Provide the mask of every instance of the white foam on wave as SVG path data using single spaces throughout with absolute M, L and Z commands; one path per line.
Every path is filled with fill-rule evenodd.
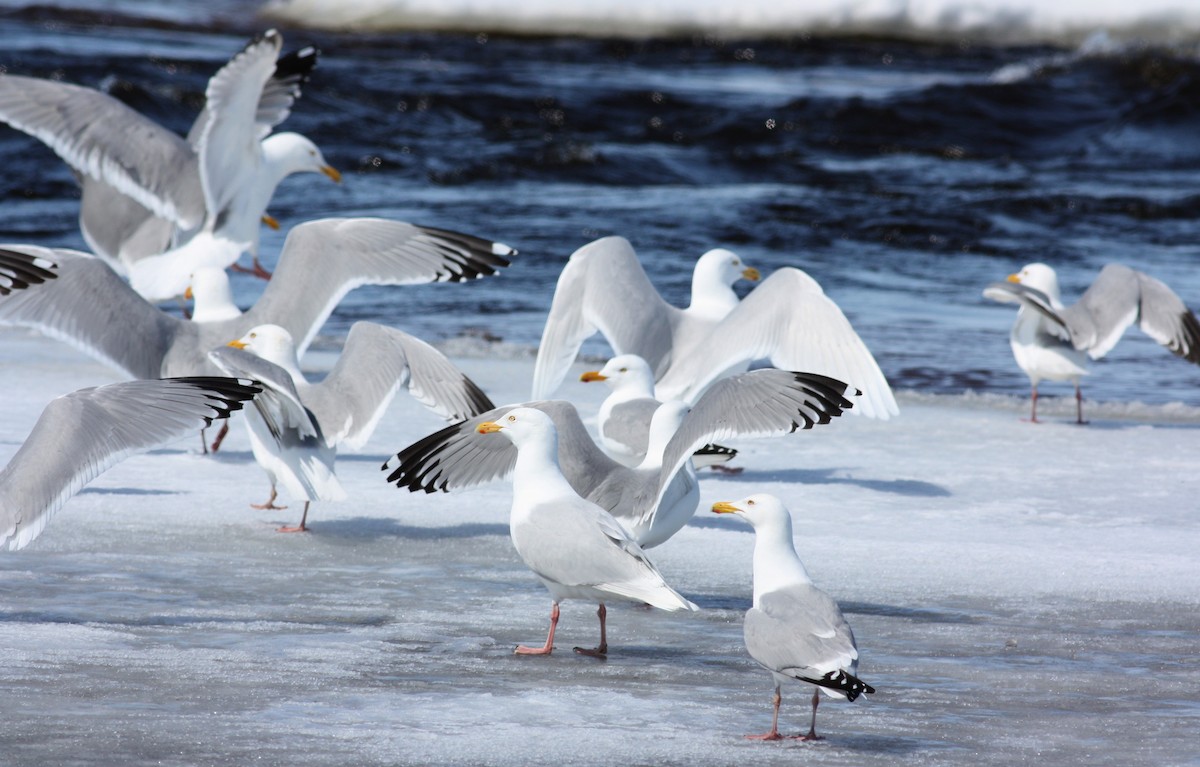
M 807 0 L 803 3 L 751 0 L 731 4 L 725 0 L 606 0 L 602 2 L 563 2 L 559 0 L 526 0 L 519 4 L 489 0 L 270 0 L 262 11 L 267 18 L 320 28 L 369 30 L 432 29 L 518 33 L 640 36 L 704 32 L 718 35 L 877 34 L 940 39 L 970 38 L 999 42 L 1054 42 L 1075 45 L 1101 29 L 1117 38 L 1163 43 L 1181 43 L 1200 40 L 1200 4 L 1187 0 L 1144 0 L 1136 4 L 1115 0 L 1059 0 L 1051 4 L 1040 0 Z

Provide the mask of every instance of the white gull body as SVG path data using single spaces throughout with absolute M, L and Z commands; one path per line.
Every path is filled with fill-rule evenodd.
M 792 679 L 814 684 L 810 732 L 801 739 L 817 739 L 815 721 L 819 692 L 853 701 L 862 693 L 873 693 L 874 689 L 857 678 L 858 652 L 852 631 L 835 601 L 814 585 L 795 550 L 790 513 L 776 496 L 757 494 L 736 502 L 719 502 L 711 508 L 716 513 L 731 513 L 747 521 L 756 530 L 753 558 L 753 606 L 745 615 L 744 632 L 746 647 L 752 657 L 771 673 L 775 684 L 772 727 L 769 733 L 754 739 L 779 740 L 778 723 L 782 684 Z

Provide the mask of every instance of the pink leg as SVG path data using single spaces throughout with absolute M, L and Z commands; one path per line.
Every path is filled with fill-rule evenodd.
M 553 649 L 553 642 L 557 624 L 560 614 L 559 604 L 555 601 L 552 605 L 550 625 L 548 635 L 544 646 L 540 648 L 528 647 L 519 644 L 515 650 L 515 654 L 524 655 L 550 655 Z
M 600 645 L 594 649 L 589 649 L 578 647 L 573 648 L 576 653 L 593 657 L 605 657 L 607 652 L 606 629 L 606 608 L 604 604 L 600 603 L 597 613 L 600 623 Z
M 224 419 L 220 428 L 211 446 L 211 452 L 216 453 L 219 449 L 224 439 L 227 435 L 229 430 L 228 420 Z
M 309 531 L 306 525 L 306 520 L 310 502 L 306 500 L 301 520 L 298 526 L 293 527 L 289 526 L 285 526 L 277 528 L 277 532 L 289 533 L 294 532 L 307 532 Z
M 1088 423 L 1083 419 L 1082 412 L 1082 397 L 1080 384 L 1076 381 L 1075 388 L 1075 395 L 1077 406 L 1077 419 L 1076 423 L 1082 425 Z
M 1038 423 L 1037 414 L 1036 416 L 1038 396 L 1037 384 L 1033 383 L 1031 389 L 1031 415 L 1029 421 L 1032 423 Z
M 749 735 L 745 736 L 746 739 L 755 740 L 774 741 L 782 739 L 778 731 L 778 719 L 781 702 L 781 691 L 778 685 L 775 688 L 773 699 L 773 715 L 771 731 L 769 733 L 761 735 Z
M 277 492 L 276 487 L 272 485 L 270 498 L 265 503 L 261 504 L 251 504 L 251 508 L 262 510 L 279 510 L 286 509 L 286 506 L 278 506 L 273 503 L 277 497 Z
M 815 733 L 815 722 L 818 704 L 819 704 L 819 689 L 814 689 L 812 701 L 812 717 L 809 734 L 799 736 L 794 736 L 797 740 L 808 741 L 819 740 L 824 739 Z

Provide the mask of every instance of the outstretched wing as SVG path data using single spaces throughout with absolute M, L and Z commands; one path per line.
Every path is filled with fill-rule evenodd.
M 228 415 L 261 390 L 250 382 L 224 378 L 179 378 L 131 381 L 77 391 L 52 401 L 45 409 L 23 445 L 0 475 L 0 546 L 10 549 L 22 548 L 39 535 L 55 511 L 92 479 L 128 456 L 195 433 L 196 429 Z
M 306 222 L 292 228 L 281 251 L 276 270 L 258 302 L 245 314 L 250 325 L 277 324 L 288 330 L 296 341 L 298 354 L 303 354 L 312 338 L 344 295 L 361 285 L 397 285 L 436 282 L 458 282 L 492 274 L 510 263 L 507 259 L 517 251 L 502 244 L 451 231 L 377 218 L 330 218 Z
M 28 326 L 65 341 L 136 378 L 157 378 L 161 377 L 164 358 L 183 322 L 157 309 L 132 290 L 104 261 L 76 251 L 43 248 L 29 245 L 3 245 L 6 250 L 35 256 L 58 264 L 58 278 L 33 290 L 22 290 L 0 298 L 0 323 Z
M 583 246 L 572 255 L 560 275 L 539 347 L 533 378 L 533 398 L 542 399 L 553 393 L 561 383 L 585 339 L 600 331 L 617 354 L 634 353 L 644 358 L 656 372 L 661 371 L 671 352 L 672 330 L 680 310 L 667 304 L 649 281 L 630 243 L 622 237 L 606 237 Z
M 1071 332 L 1065 321 L 1048 296 L 1041 291 L 1016 282 L 992 282 L 983 291 L 983 297 L 1001 303 L 1015 303 L 1039 313 L 1045 321 L 1040 325 L 1049 334 L 1063 341 L 1071 341 Z
M 1102 357 L 1112 349 L 1129 326 L 1136 322 L 1142 330 L 1173 353 L 1195 364 L 1200 364 L 1200 324 L 1194 314 L 1170 288 L 1157 279 L 1119 264 L 1110 264 L 1104 267 L 1093 283 L 1076 304 L 1063 310 L 1062 317 L 1071 331 L 1071 340 L 1076 349 L 1085 350 L 1093 360 Z
M 9 250 L 0 249 L 0 296 L 6 296 L 15 291 L 20 291 L 56 278 L 58 265 L 48 258 L 39 255 Z
M 0 119 L 42 141 L 78 172 L 99 179 L 157 214 L 189 229 L 204 219 L 205 201 L 200 184 L 196 155 L 186 141 L 105 93 L 76 85 L 15 75 L 0 75 Z
M 829 299 L 816 281 L 799 269 L 787 267 L 777 270 L 747 296 L 707 337 L 685 349 L 677 349 L 669 371 L 657 382 L 656 395 L 660 400 L 683 399 L 692 402 L 713 382 L 729 371 L 758 359 L 768 359 L 774 367 L 786 370 L 801 370 L 840 379 L 863 392 L 853 411 L 884 420 L 899 412 L 889 385 L 873 356 L 836 303 Z
M 338 363 L 322 382 L 310 388 L 305 395 L 306 404 L 320 422 L 328 444 L 359 449 L 365 444 L 398 389 L 405 385 L 413 397 L 432 410 L 450 419 L 460 421 L 496 407 L 479 387 L 459 370 L 440 352 L 420 339 L 395 329 L 368 322 L 358 322 L 351 327 Z

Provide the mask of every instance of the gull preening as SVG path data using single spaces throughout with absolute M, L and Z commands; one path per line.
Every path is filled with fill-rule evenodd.
M 200 377 L 129 381 L 76 391 L 49 402 L 25 441 L 0 475 L 0 545 L 10 550 L 24 547 L 41 533 L 52 515 L 90 481 L 123 459 L 185 436 L 217 419 L 226 418 L 259 392 L 260 387 L 248 381 L 226 378 Z
M 1006 282 L 991 283 L 983 292 L 984 297 L 1003 303 L 1018 303 L 1020 307 L 1010 334 L 1010 343 L 1015 359 L 1031 381 L 1031 421 L 1037 422 L 1038 385 L 1042 380 L 1073 381 L 1075 388 L 1077 423 L 1083 423 L 1080 378 L 1088 373 L 1088 359 L 1100 359 L 1113 348 L 1129 326 L 1135 323 L 1148 335 L 1176 355 L 1200 365 L 1200 320 L 1168 286 L 1153 277 L 1119 264 L 1107 264 L 1077 302 L 1069 307 L 1063 305 L 1056 272 L 1046 264 L 1032 263 L 1008 277 Z
M 5 296 L 15 291 L 19 291 L 57 278 L 57 264 L 47 258 L 34 254 L 0 249 L 0 296 Z
M 742 273 L 740 259 L 734 265 L 727 250 L 708 254 L 698 262 L 693 278 L 693 302 L 687 310 L 666 303 L 648 279 L 630 243 L 622 237 L 607 237 L 585 245 L 572 255 L 559 278 L 535 363 L 533 398 L 548 397 L 562 381 L 585 339 L 600 331 L 618 356 L 629 352 L 643 357 L 655 372 L 658 400 L 680 399 L 693 402 L 712 382 L 729 373 L 743 371 L 754 361 L 765 359 L 778 369 L 811 371 L 849 382 L 864 394 L 854 411 L 882 420 L 899 413 L 890 386 L 872 355 L 835 302 L 827 297 L 818 283 L 799 269 L 787 267 L 776 270 L 739 303 L 730 286 Z
M 186 140 L 106 94 L 86 87 L 16 75 L 0 75 L 0 119 L 44 142 L 84 178 L 80 225 L 90 246 L 128 271 L 133 288 L 152 302 L 183 295 L 190 272 L 201 266 L 228 267 L 246 250 L 256 255 L 261 222 L 277 184 L 291 172 L 322 172 L 337 181 L 340 177 L 309 139 L 294 133 L 267 134 L 287 117 L 304 78 L 316 60 L 315 49 L 308 48 L 280 61 L 282 36 L 272 29 L 250 43 L 214 75 L 207 85 L 205 106 Z
M 603 656 L 607 653 L 605 601 L 614 598 L 648 604 L 669 611 L 698 609 L 667 584 L 641 548 L 607 510 L 579 496 L 558 468 L 557 430 L 550 417 L 538 409 L 518 407 L 507 411 L 495 421 L 480 422 L 475 428 L 480 435 L 501 434 L 517 449 L 513 476 L 513 499 L 510 516 L 510 534 L 517 553 L 551 593 L 553 599 L 548 637 L 542 647 L 517 646 L 516 653 L 546 655 L 552 653 L 560 602 L 571 597 L 599 602 L 600 642 L 595 649 L 574 648 L 581 654 Z
M 578 494 L 602 507 L 623 525 L 640 545 L 647 549 L 665 542 L 691 520 L 699 501 L 698 480 L 690 459 L 695 450 L 715 440 L 733 437 L 778 436 L 829 422 L 851 406 L 844 382 L 812 374 L 766 369 L 720 379 L 692 407 L 681 401 L 665 402 L 654 415 L 646 457 L 638 467 L 628 467 L 609 457 L 592 439 L 573 404 L 561 401 L 537 401 L 495 409 L 463 423 L 452 425 L 415 442 L 383 465 L 389 481 L 412 491 L 445 492 L 501 479 L 515 469 L 519 452 L 504 441 L 483 439 L 476 433 L 480 422 L 500 422 L 515 406 L 544 411 L 556 426 L 558 469 Z
M 404 386 L 417 401 L 448 419 L 461 420 L 495 407 L 485 394 L 436 349 L 406 333 L 367 321 L 352 325 L 337 364 L 320 383 L 310 384 L 299 367 L 295 344 L 286 329 L 273 325 L 258 326 L 225 347 L 211 351 L 209 356 L 218 367 L 229 374 L 254 380 L 264 390 L 246 413 L 253 455 L 271 481 L 270 499 L 254 508 L 276 510 L 277 486 L 281 485 L 287 497 L 306 503 L 299 526 L 281 528 L 282 532 L 305 531 L 310 501 L 337 501 L 347 497 L 333 470 L 339 448 L 359 449 L 366 443 L 398 390 Z
M 138 295 L 103 261 L 80 252 L 27 245 L 0 246 L 59 263 L 58 278 L 34 291 L 25 290 L 0 298 L 0 323 L 29 326 L 66 341 L 132 377 L 149 378 L 213 373 L 207 352 L 241 336 L 257 325 L 276 324 L 290 332 L 301 355 L 341 298 L 352 289 L 366 284 L 398 285 L 471 280 L 496 273 L 516 251 L 501 244 L 450 231 L 376 218 L 329 219 L 306 222 L 291 228 L 280 255 L 276 272 L 255 304 L 244 313 L 229 320 L 197 323 L 170 316 Z
M 771 673 L 774 683 L 772 730 L 763 735 L 747 736 L 752 739 L 779 740 L 778 723 L 782 684 L 791 679 L 815 685 L 812 700 L 812 718 L 809 732 L 798 739 L 806 740 L 819 739 L 814 728 L 820 693 L 853 701 L 863 693 L 875 693 L 874 688 L 857 678 L 858 652 L 853 633 L 836 602 L 824 592 L 814 586 L 794 547 L 791 515 L 778 498 L 767 494 L 757 494 L 736 502 L 719 502 L 712 507 L 712 512 L 735 514 L 750 524 L 756 532 L 753 559 L 753 603 L 744 620 L 745 644 L 750 655 Z

